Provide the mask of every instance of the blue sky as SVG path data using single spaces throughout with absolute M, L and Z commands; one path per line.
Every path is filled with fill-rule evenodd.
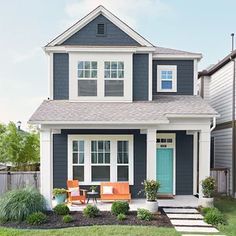
M 174 48 L 194 52 L 201 52 L 204 57 L 198 66 L 202 69 L 211 64 L 214 64 L 229 52 L 231 48 L 230 32 L 236 32 L 236 13 L 235 15 L 236 4 L 236 0 L 200 0 L 196 1 L 186 0 L 120 0 L 118 1 L 110 0 L 14 0 L 4 1 L 2 0 L 0 10 L 0 114 L 0 122 L 5 122 L 21 120 L 25 128 L 28 119 L 37 107 L 48 95 L 48 72 L 47 59 L 41 47 L 97 6 L 102 4 L 153 43 L 159 46 Z

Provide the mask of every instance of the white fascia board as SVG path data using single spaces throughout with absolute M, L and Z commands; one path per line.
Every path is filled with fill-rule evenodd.
M 177 54 L 179 55 L 173 54 L 153 54 L 153 59 L 178 59 L 182 60 L 180 59 L 199 59 L 199 61 L 202 57 L 202 54 L 187 54 L 189 55 L 183 54 Z
M 219 115 L 215 114 L 166 114 L 165 117 L 170 118 L 208 118 L 219 117 Z
M 109 11 L 102 6 L 99 6 L 71 27 L 48 44 L 47 46 L 54 46 L 62 43 L 75 33 L 79 31 L 82 28 L 94 19 L 100 14 L 104 15 L 107 18 L 114 24 L 117 26 L 135 40 L 140 44 L 143 46 L 153 46 L 150 42 L 145 39 L 140 35 L 123 22 Z
M 153 47 L 109 47 L 105 46 L 101 47 L 85 46 L 86 47 L 76 46 L 47 46 L 43 48 L 46 53 L 55 52 L 61 53 L 78 52 L 121 52 L 140 53 L 147 53 L 152 52 L 156 49 Z

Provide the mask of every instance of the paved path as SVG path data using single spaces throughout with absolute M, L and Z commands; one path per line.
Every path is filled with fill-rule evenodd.
M 224 236 L 219 234 L 219 232 L 216 228 L 209 224 L 203 221 L 203 217 L 196 209 L 192 208 L 166 208 L 162 209 L 164 210 L 173 225 L 178 232 L 182 233 L 183 236 L 198 236 L 211 235 L 211 236 L 215 235 L 220 236 Z

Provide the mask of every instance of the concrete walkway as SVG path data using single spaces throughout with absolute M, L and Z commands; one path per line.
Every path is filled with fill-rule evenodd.
M 174 227 L 178 232 L 182 233 L 183 236 L 193 236 L 191 235 L 198 236 L 211 235 L 211 236 L 215 235 L 220 236 L 219 232 L 216 228 L 209 224 L 203 221 L 203 216 L 194 208 L 165 208 L 163 209 L 169 218 Z

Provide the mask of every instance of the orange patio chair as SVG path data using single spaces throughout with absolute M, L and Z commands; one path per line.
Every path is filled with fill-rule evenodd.
M 68 197 L 68 202 L 72 204 L 73 201 L 79 201 L 83 204 L 85 204 L 86 200 L 86 191 L 88 191 L 84 189 L 80 189 L 79 186 L 79 181 L 77 180 L 69 180 L 67 181 L 67 185 L 68 191 L 67 189 Z M 81 194 L 82 192 L 82 196 Z

